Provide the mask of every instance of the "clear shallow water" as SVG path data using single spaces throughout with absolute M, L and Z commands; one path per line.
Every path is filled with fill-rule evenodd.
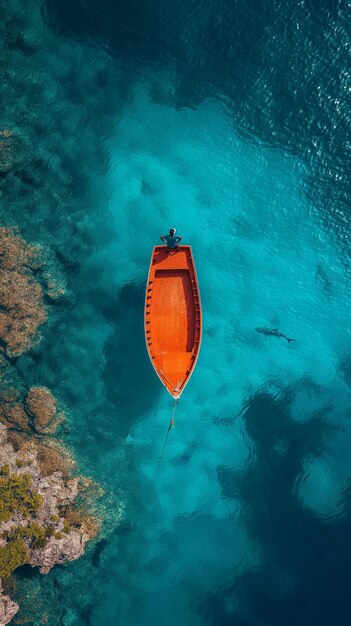
M 348 610 L 349 519 L 350 291 L 347 218 L 344 201 L 347 160 L 341 149 L 335 152 L 342 123 L 330 95 L 336 88 L 344 117 L 347 106 L 340 94 L 348 87 L 343 46 L 330 63 L 330 45 L 345 35 L 345 14 L 340 3 L 335 11 L 300 3 L 296 9 L 278 4 L 256 6 L 201 3 L 174 8 L 154 3 L 134 6 L 81 4 L 80 20 L 66 5 L 47 4 L 48 18 L 53 34 L 43 30 L 53 60 L 42 85 L 62 86 L 57 106 L 65 122 L 43 118 L 51 134 L 54 127 L 62 141 L 42 140 L 47 153 L 61 155 L 64 140 L 71 139 L 71 163 L 64 165 L 76 183 L 59 185 L 55 159 L 49 177 L 69 216 L 61 222 L 41 205 L 29 221 L 18 197 L 10 211 L 27 235 L 52 246 L 72 292 L 71 301 L 51 315 L 40 353 L 21 358 L 17 365 L 25 380 L 49 385 L 68 408 L 71 422 L 65 435 L 85 470 L 105 486 L 106 535 L 78 562 L 53 570 L 47 577 L 18 575 L 18 594 L 26 610 L 25 595 L 36 594 L 39 606 L 31 607 L 32 623 L 37 625 L 46 611 L 53 625 L 215 624 L 222 625 L 328 624 L 345 621 Z M 198 365 L 182 397 L 160 470 L 156 467 L 171 413 L 171 402 L 148 363 L 143 336 L 143 301 L 146 276 L 152 245 L 173 224 L 193 248 L 203 304 L 204 334 Z M 284 91 L 286 47 L 294 41 L 287 91 L 299 86 L 301 97 L 313 80 L 321 85 L 320 97 L 289 99 Z M 297 342 L 292 344 L 255 333 L 255 326 L 277 327 Z M 39 53 L 26 57 L 26 69 L 40 66 Z M 109 58 L 98 48 L 87 48 L 89 37 L 110 50 Z M 311 142 L 319 140 L 319 159 L 309 153 Z M 40 20 L 25 23 L 34 39 Z M 74 66 L 78 82 L 68 81 Z M 324 202 L 334 189 L 333 204 Z M 264 9 L 262 21 L 255 19 L 259 10 Z M 62 195 L 68 185 L 70 200 Z M 317 57 L 321 65 L 311 71 Z

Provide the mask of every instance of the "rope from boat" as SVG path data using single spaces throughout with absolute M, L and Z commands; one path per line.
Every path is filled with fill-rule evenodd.
M 171 430 L 174 425 L 174 420 L 176 408 L 179 399 L 175 399 L 174 402 L 171 419 L 168 428 L 166 435 L 166 437 L 161 451 L 158 462 L 158 468 L 160 468 L 163 459 L 163 455 L 168 439 L 169 434 Z

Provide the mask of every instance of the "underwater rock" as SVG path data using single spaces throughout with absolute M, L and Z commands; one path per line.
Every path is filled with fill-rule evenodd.
M 38 436 L 53 434 L 56 432 L 58 425 L 64 421 L 64 412 L 57 410 L 57 402 L 53 395 L 48 388 L 40 386 L 35 387 L 31 387 L 25 398 L 23 400 L 15 389 L 0 390 L 0 420 L 9 430 L 13 429 L 22 434 L 22 439 L 25 435 L 34 434 Z
M 38 327 L 46 321 L 46 314 L 42 302 L 42 291 L 40 285 L 34 281 L 28 273 L 22 273 L 15 271 L 8 272 L 0 269 L 0 335 L 6 354 L 10 357 L 20 356 L 25 351 L 29 349 L 33 343 Z
M 9 403 L 0 404 L 0 418 L 3 424 L 4 424 L 10 429 L 20 429 L 20 432 L 29 431 L 29 418 L 27 414 L 24 409 L 23 405 L 19 403 L 13 404 Z
M 0 227 L 0 266 L 2 270 L 15 270 L 22 271 L 28 269 L 35 270 L 42 266 L 44 262 L 42 249 L 38 246 L 34 245 L 30 245 L 22 239 L 17 228 L 12 228 Z
M 67 294 L 67 288 L 64 280 L 57 270 L 55 264 L 48 251 L 37 245 L 30 245 L 21 237 L 17 228 L 10 228 L 0 227 L 0 349 L 10 358 L 20 356 L 40 341 L 39 328 L 47 321 L 47 315 L 44 298 L 50 303 L 60 302 Z
M 56 400 L 50 390 L 45 387 L 32 387 L 29 391 L 24 404 L 26 412 L 32 418 L 34 427 L 36 431 L 42 433 L 55 432 L 58 423 L 53 419 L 57 414 L 57 405 Z
M 43 278 L 46 290 L 45 291 L 47 297 L 53 302 L 61 301 L 67 294 L 66 286 L 62 278 L 57 276 L 55 272 L 45 269 L 43 272 Z
M 38 329 L 47 319 L 46 312 L 43 301 L 43 293 L 41 285 L 34 278 L 33 270 L 38 269 L 42 263 L 39 246 L 29 246 L 13 229 L 5 228 L 0 228 L 0 348 L 10 357 L 16 357 L 21 355 L 33 345 Z
M 18 604 L 13 601 L 7 596 L 2 593 L 2 585 L 0 579 L 0 626 L 6 626 L 13 618 L 19 609 Z

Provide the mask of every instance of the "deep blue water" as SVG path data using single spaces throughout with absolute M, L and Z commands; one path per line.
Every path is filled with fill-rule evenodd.
M 164 0 L 34 1 L 8 0 L 2 25 L 5 80 L 2 88 L 4 124 L 16 133 L 17 160 L 11 173 L 1 179 L 2 223 L 18 224 L 27 239 L 45 244 L 70 293 L 61 306 L 52 307 L 40 347 L 17 360 L 16 369 L 27 384 L 47 384 L 66 407 L 70 421 L 63 435 L 81 463 L 81 470 L 104 485 L 102 534 L 80 561 L 56 568 L 45 578 L 26 569 L 17 575 L 17 597 L 31 624 L 75 626 L 204 626 L 324 626 L 347 623 L 350 610 L 350 424 L 351 368 L 349 227 L 350 223 L 350 8 L 347 2 L 216 0 L 169 3 Z M 144 289 L 152 246 L 173 225 L 193 247 L 203 305 L 204 335 L 198 364 L 180 402 L 161 468 L 157 464 L 171 414 L 171 402 L 148 361 L 143 338 Z M 276 327 L 296 340 L 295 344 L 254 333 L 258 326 Z

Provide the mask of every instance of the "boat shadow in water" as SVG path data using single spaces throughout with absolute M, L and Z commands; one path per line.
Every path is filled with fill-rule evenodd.
M 122 286 L 116 297 L 111 299 L 104 309 L 103 314 L 113 325 L 113 331 L 106 342 L 104 351 L 106 360 L 103 375 L 108 399 L 116 408 L 116 428 L 122 436 L 127 435 L 136 420 L 147 413 L 155 403 L 162 389 L 156 376 L 150 365 L 145 347 L 143 318 L 144 312 L 145 285 L 144 281 L 135 281 Z

